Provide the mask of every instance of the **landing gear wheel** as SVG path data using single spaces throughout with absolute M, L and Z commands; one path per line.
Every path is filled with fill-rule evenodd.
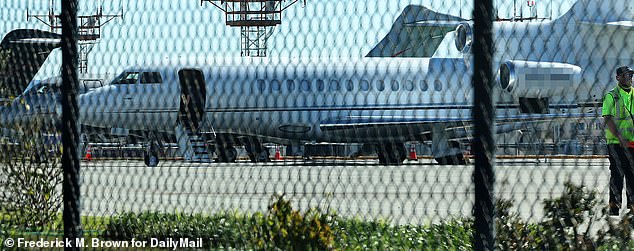
M 144 155 L 144 162 L 146 166 L 151 167 L 156 167 L 160 161 L 158 156 L 157 155 L 153 155 L 146 153 Z
M 270 158 L 269 153 L 267 149 L 262 149 L 261 151 L 252 155 L 253 154 L 249 154 L 249 156 L 252 162 L 256 163 L 260 162 L 261 163 L 266 162 L 270 162 Z
M 233 147 L 230 147 L 226 148 L 217 148 L 217 154 L 219 162 L 223 162 L 230 163 L 235 162 L 237 158 L 237 150 Z
M 388 165 L 388 160 L 387 162 L 386 155 L 382 152 L 381 151 L 377 152 L 377 153 L 379 161 L 380 164 L 383 165 Z
M 151 143 L 150 145 L 144 153 L 144 162 L 146 166 L 151 167 L 156 167 L 159 163 L 160 161 L 158 151 L 158 145 L 154 143 Z
M 262 145 L 260 141 L 256 138 L 248 138 L 244 143 L 245 149 L 250 160 L 253 163 L 270 162 L 270 159 L 268 149 Z
M 236 162 L 238 153 L 237 154 L 237 150 L 233 147 L 232 147 L 227 151 L 228 153 L 228 158 L 229 162 Z
M 383 165 L 401 165 L 406 158 L 406 152 L 405 148 L 403 144 L 386 144 L 382 145 L 379 145 L 377 149 L 378 159 L 379 157 L 379 163 Z

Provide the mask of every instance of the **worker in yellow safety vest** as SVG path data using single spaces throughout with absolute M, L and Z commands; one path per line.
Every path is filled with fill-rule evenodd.
M 623 180 L 625 176 L 626 181 L 627 207 L 631 210 L 629 211 L 634 213 L 634 117 L 632 113 L 634 108 L 634 93 L 632 89 L 632 78 L 634 71 L 628 66 L 622 66 L 616 69 L 616 78 L 618 85 L 606 94 L 603 99 L 602 110 L 602 116 L 604 117 L 606 138 L 608 150 L 610 166 L 609 194 L 609 215 L 618 216 L 621 206 L 622 200 L 621 196 L 624 185 Z

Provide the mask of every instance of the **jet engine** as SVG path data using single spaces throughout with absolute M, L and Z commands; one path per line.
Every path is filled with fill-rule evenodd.
M 564 63 L 523 61 L 512 60 L 504 62 L 499 68 L 498 79 L 501 88 L 512 95 L 519 103 L 521 112 L 534 113 L 548 113 L 548 98 L 555 96 L 562 96 L 567 92 L 576 90 L 579 86 L 581 81 L 581 68 L 578 66 Z
M 457 50 L 464 54 L 468 54 L 470 52 L 471 44 L 472 46 L 473 36 L 472 29 L 470 24 L 466 22 L 461 22 L 457 27 L 455 33 L 455 41 L 454 39 L 455 45 Z
M 499 82 L 502 89 L 518 97 L 548 97 L 554 95 L 561 95 L 563 91 L 574 89 L 580 84 L 581 74 L 581 68 L 578 66 L 564 63 L 544 62 L 520 61 L 511 60 L 502 64 L 499 69 Z

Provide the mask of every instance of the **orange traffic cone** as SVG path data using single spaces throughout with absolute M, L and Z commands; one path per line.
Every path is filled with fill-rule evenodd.
M 283 158 L 281 156 L 280 151 L 278 146 L 276 146 L 276 151 L 274 157 L 275 160 L 283 160 Z
M 85 159 L 85 160 L 90 161 L 92 160 L 92 157 L 90 145 L 88 145 L 86 150 Z
M 409 160 L 418 160 L 416 152 L 415 145 L 413 144 L 411 144 L 410 147 Z

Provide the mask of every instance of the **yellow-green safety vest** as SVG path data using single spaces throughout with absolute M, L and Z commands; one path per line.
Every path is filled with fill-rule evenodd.
M 609 94 L 612 97 L 614 105 L 614 113 L 602 114 L 605 115 L 612 115 L 616 125 L 622 136 L 627 140 L 634 143 L 634 122 L 631 111 L 634 107 L 632 103 L 632 94 L 631 90 L 628 97 L 622 97 L 620 87 L 616 87 L 606 94 L 604 101 Z M 619 144 L 618 138 L 609 131 L 607 127 L 605 129 L 607 144 Z

